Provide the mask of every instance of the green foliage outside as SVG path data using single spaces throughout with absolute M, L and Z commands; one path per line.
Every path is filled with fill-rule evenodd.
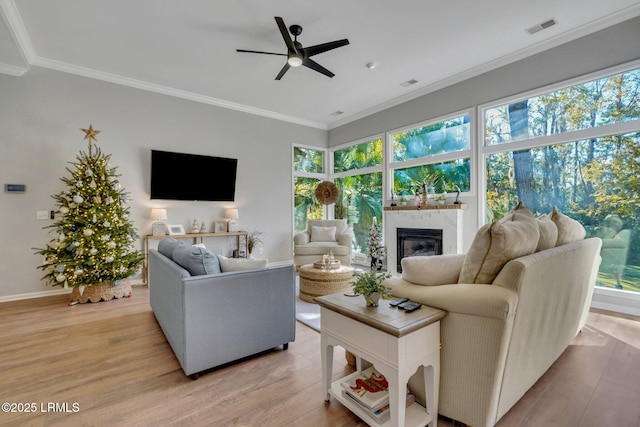
M 623 289 L 640 291 L 639 269 L 640 263 L 640 195 L 640 131 L 621 135 L 615 135 L 538 147 L 526 150 L 501 152 L 486 157 L 487 184 L 487 221 L 501 218 L 521 200 L 537 215 L 550 212 L 555 205 L 564 213 L 580 221 L 590 233 L 610 214 L 617 215 L 624 221 L 624 228 L 633 230 L 627 265 L 622 281 Z M 587 83 L 488 111 L 486 115 L 485 141 L 487 145 L 494 145 L 514 140 L 562 133 L 640 118 L 640 69 L 631 72 Z M 600 268 L 599 286 L 614 287 L 615 281 L 607 265 Z
M 62 286 L 66 284 L 70 287 L 88 286 L 108 282 L 114 283 L 135 273 L 142 264 L 143 258 L 142 254 L 133 248 L 133 242 L 137 237 L 137 233 L 129 219 L 128 197 L 118 182 L 116 169 L 109 165 L 110 156 L 102 153 L 98 147 L 92 148 L 90 141 L 88 154 L 81 151 L 77 157 L 77 162 L 72 162 L 73 168 L 66 168 L 71 176 L 61 178 L 68 188 L 53 196 L 56 202 L 59 219 L 49 227 L 55 230 L 55 235 L 45 248 L 37 250 L 37 254 L 44 256 L 44 264 L 38 267 L 47 273 L 42 277 L 55 286 Z

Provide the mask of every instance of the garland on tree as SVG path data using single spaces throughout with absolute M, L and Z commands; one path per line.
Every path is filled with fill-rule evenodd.
M 136 230 L 129 218 L 128 196 L 121 187 L 115 167 L 109 165 L 110 155 L 103 154 L 97 145 L 93 147 L 92 141 L 100 131 L 94 130 L 90 124 L 89 129 L 83 129 L 88 140 L 88 153 L 81 151 L 77 156 L 77 162 L 70 162 L 74 168 L 66 168 L 71 176 L 61 178 L 68 188 L 53 196 L 61 219 L 46 227 L 55 229 L 55 237 L 42 249 L 38 248 L 36 253 L 44 256 L 44 264 L 38 267 L 47 273 L 42 277 L 55 286 L 83 287 L 107 282 L 117 285 L 119 280 L 130 276 L 136 272 L 144 259 L 141 253 L 133 248 L 133 241 L 138 238 Z

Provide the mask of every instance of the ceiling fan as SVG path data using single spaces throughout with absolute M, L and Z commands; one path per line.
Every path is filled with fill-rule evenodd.
M 316 45 L 304 48 L 301 43 L 297 41 L 297 37 L 302 33 L 303 28 L 299 25 L 292 25 L 287 29 L 281 17 L 275 17 L 276 22 L 281 33 L 287 48 L 287 54 L 251 50 L 237 49 L 238 52 L 287 56 L 287 61 L 274 80 L 280 80 L 289 69 L 291 67 L 296 67 L 303 65 L 329 77 L 336 75 L 313 60 L 309 57 L 349 44 L 348 38 Z M 294 37 L 292 41 L 289 30 Z

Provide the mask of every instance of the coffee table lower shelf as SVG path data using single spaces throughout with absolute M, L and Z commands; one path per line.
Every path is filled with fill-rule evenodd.
M 359 377 L 359 372 L 355 372 L 332 383 L 329 391 L 332 396 L 343 405 L 359 417 L 371 427 L 386 427 L 391 426 L 391 419 L 381 424 L 376 421 L 371 415 L 357 404 L 351 401 L 343 396 L 343 390 L 341 383 L 347 380 L 355 379 Z M 414 402 L 406 408 L 405 421 L 405 427 L 421 427 L 431 423 L 432 417 L 423 406 Z

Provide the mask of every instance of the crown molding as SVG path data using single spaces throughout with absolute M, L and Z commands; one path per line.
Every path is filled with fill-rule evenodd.
M 501 57 L 434 83 L 425 86 L 405 95 L 400 96 L 367 109 L 332 122 L 328 126 L 329 130 L 333 129 L 401 104 L 482 74 L 537 54 L 620 23 L 640 15 L 640 3 L 579 27 L 510 54 Z
M 23 67 L 2 63 L 0 63 L 0 73 L 2 74 L 6 74 L 11 76 L 20 77 L 30 69 L 27 67 Z
M 170 87 L 130 78 L 114 74 L 36 56 L 32 61 L 32 65 L 112 83 L 165 95 L 184 99 L 192 101 L 256 115 L 309 127 L 327 130 L 326 124 L 308 120 L 271 111 L 232 102 Z

